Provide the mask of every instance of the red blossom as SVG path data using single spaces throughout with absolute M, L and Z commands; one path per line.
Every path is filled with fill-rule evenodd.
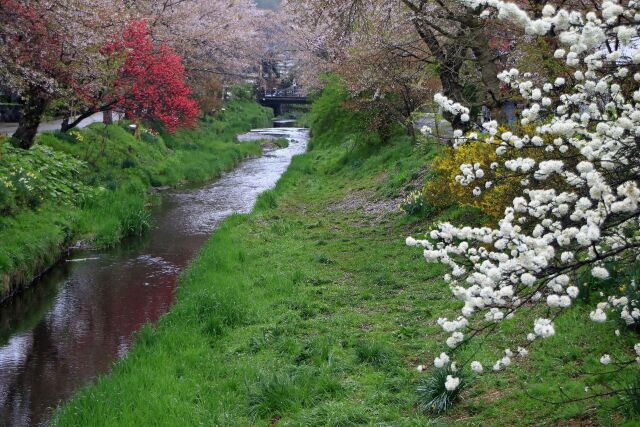
M 191 89 L 185 84 L 186 75 L 181 56 L 164 44 L 155 47 L 145 21 L 132 21 L 121 38 L 103 47 L 102 52 L 107 55 L 124 55 L 124 61 L 115 84 L 119 95 L 118 107 L 124 110 L 128 118 L 135 120 L 143 119 L 162 122 L 166 130 L 172 134 L 178 127 L 194 127 L 200 112 L 197 103 L 191 96 Z

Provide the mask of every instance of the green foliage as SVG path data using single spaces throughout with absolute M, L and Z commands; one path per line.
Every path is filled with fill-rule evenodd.
M 19 286 L 27 284 L 41 271 L 45 269 L 58 259 L 61 247 L 71 239 L 78 225 L 79 217 L 79 210 L 73 206 L 68 206 L 62 209 L 57 205 L 44 204 L 36 210 L 22 210 L 14 216 L 0 216 L 0 297 L 6 296 Z
M 176 304 L 154 329 L 146 328 L 126 359 L 116 364 L 111 375 L 84 389 L 57 411 L 53 426 L 98 425 L 265 425 L 326 426 L 381 425 L 406 426 L 441 425 L 558 425 L 577 424 L 620 425 L 623 415 L 618 398 L 605 396 L 583 401 L 585 386 L 604 391 L 608 389 L 589 373 L 602 368 L 597 357 L 623 341 L 633 347 L 638 337 L 632 333 L 615 336 L 616 324 L 592 324 L 586 309 L 555 320 L 563 334 L 535 342 L 528 359 L 513 364 L 499 375 L 481 374 L 464 390 L 464 399 L 436 419 L 416 408 L 416 386 L 432 371 L 420 373 L 414 367 L 429 363 L 441 350 L 444 333 L 436 321 L 440 315 L 460 310 L 446 282 L 442 281 L 443 266 L 423 264 L 421 254 L 406 249 L 403 237 L 428 231 L 432 218 L 411 221 L 395 208 L 371 210 L 382 197 L 399 197 L 406 186 L 418 187 L 416 175 L 435 152 L 421 151 L 399 136 L 379 148 L 354 152 L 330 141 L 295 159 L 267 200 L 251 214 L 230 216 L 218 229 L 180 280 Z M 480 348 L 462 347 L 458 360 L 497 360 L 507 347 L 515 348 L 509 334 L 491 337 Z M 439 218 L 480 220 L 477 211 L 459 207 L 439 213 Z M 522 331 L 530 329 L 534 317 L 516 322 L 505 321 L 504 326 Z M 566 405 L 548 405 L 542 401 L 563 399 L 566 393 L 581 399 Z M 443 380 L 433 394 L 422 394 L 425 410 L 442 392 Z M 214 328 L 207 328 L 207 319 L 222 319 L 213 321 Z M 455 398 L 447 395 L 446 406 Z
M 429 423 L 429 418 L 416 409 L 416 384 L 422 375 L 414 367 L 440 353 L 443 333 L 435 321 L 441 312 L 455 309 L 447 284 L 438 279 L 443 270 L 420 263 L 420 256 L 407 250 L 402 237 L 411 233 L 411 227 L 402 226 L 405 216 L 393 211 L 382 224 L 357 208 L 332 208 L 358 190 L 375 188 L 394 164 L 380 162 L 381 156 L 395 159 L 384 150 L 364 160 L 358 171 L 324 175 L 341 155 L 339 148 L 316 150 L 296 158 L 274 191 L 277 207 L 229 218 L 208 242 L 180 282 L 176 305 L 160 322 L 153 337 L 137 343 L 127 359 L 115 366 L 113 374 L 84 390 L 62 408 L 54 425 L 265 425 L 273 424 L 314 426 L 371 424 L 376 425 L 421 426 Z M 521 392 L 522 382 L 540 385 L 540 398 L 559 397 L 558 386 L 576 382 L 576 365 L 569 365 L 559 374 L 553 368 L 568 349 L 551 342 L 548 346 L 557 350 L 547 358 L 542 356 L 546 349 L 530 353 L 532 360 L 498 375 L 481 376 L 467 392 L 475 394 L 456 405 L 442 422 L 445 426 L 467 417 L 470 424 L 491 425 L 498 419 L 505 425 L 568 424 L 595 405 L 585 401 L 570 410 L 560 406 L 549 407 Z M 604 341 L 571 350 L 596 354 L 614 342 L 613 327 L 607 327 Z M 558 325 L 577 337 L 589 321 L 568 320 Z M 506 344 L 494 341 L 485 347 L 484 359 Z M 603 399 L 594 402 L 605 414 L 610 408 Z M 388 272 L 397 283 L 389 284 L 383 273 Z M 496 389 L 506 391 L 496 397 Z
M 628 416 L 638 418 L 636 417 L 640 417 L 640 374 L 636 374 L 632 381 L 626 386 L 625 393 L 625 398 L 626 402 L 625 406 Z
M 272 141 L 272 143 L 276 146 L 280 148 L 285 148 L 289 146 L 289 140 L 285 138 L 279 138 Z
M 256 201 L 255 208 L 257 210 L 264 210 L 273 209 L 277 207 L 277 201 L 274 192 L 271 190 L 269 190 L 264 192 L 260 195 Z
M 383 366 L 394 360 L 393 350 L 386 343 L 378 341 L 366 341 L 362 340 L 357 342 L 355 348 L 358 359 L 361 363 L 367 363 L 376 366 Z
M 365 125 L 365 121 L 362 115 L 346 108 L 345 103 L 349 100 L 350 96 L 337 77 L 333 76 L 328 76 L 321 94 L 313 104 L 308 119 L 314 134 L 312 146 L 343 145 L 353 150 L 357 145 L 381 145 L 382 139 L 374 132 L 369 132 Z
M 26 151 L 9 145 L 5 145 L 0 156 L 0 212 L 4 215 L 11 215 L 22 209 L 35 209 L 45 201 L 52 204 L 76 204 L 91 196 L 93 190 L 79 179 L 85 166 L 84 163 L 70 156 L 45 146 L 35 146 L 30 150 Z
M 236 100 L 253 101 L 254 99 L 254 87 L 250 84 L 239 84 L 232 87 L 230 92 L 232 100 Z
M 300 393 L 296 384 L 292 377 L 286 374 L 268 373 L 262 373 L 255 382 L 253 386 L 249 387 L 247 393 L 248 397 L 249 413 L 251 417 L 265 417 L 277 415 L 283 415 L 286 411 L 299 404 Z
M 86 240 L 91 241 L 95 247 L 112 247 L 119 243 L 123 238 L 133 236 L 140 236 L 146 232 L 151 225 L 150 215 L 145 206 L 146 198 L 144 189 L 139 185 L 126 185 L 113 191 L 104 191 L 98 196 L 83 205 L 77 230 L 77 234 L 81 236 Z
M 428 212 L 429 205 L 425 198 L 422 190 L 417 190 L 410 193 L 404 198 L 402 200 L 399 207 L 408 215 L 412 215 L 421 216 Z

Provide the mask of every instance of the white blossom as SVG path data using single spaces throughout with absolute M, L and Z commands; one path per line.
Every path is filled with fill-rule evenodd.
M 483 372 L 483 368 L 482 364 L 478 361 L 474 361 L 472 362 L 471 363 L 471 368 L 475 373 L 480 374 Z
M 437 368 L 441 368 L 448 364 L 450 360 L 447 354 L 445 353 L 441 353 L 440 356 L 436 357 L 434 360 L 434 366 Z
M 460 379 L 456 377 L 450 376 L 452 375 L 447 375 L 445 383 L 445 389 L 449 391 L 453 391 L 458 387 L 460 383 Z

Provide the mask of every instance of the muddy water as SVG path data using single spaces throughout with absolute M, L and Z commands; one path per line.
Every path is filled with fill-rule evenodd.
M 153 211 L 154 227 L 145 237 L 107 252 L 77 252 L 53 269 L 34 286 L 0 307 L 0 426 L 27 426 L 46 425 L 53 410 L 60 402 L 70 398 L 77 389 L 108 372 L 114 361 L 125 356 L 132 345 L 133 333 L 147 322 L 156 322 L 173 304 L 177 276 L 224 218 L 232 214 L 250 212 L 259 193 L 273 187 L 294 156 L 305 151 L 308 135 L 307 130 L 294 128 L 259 129 L 238 139 L 247 140 L 269 137 L 286 137 L 291 141 L 289 147 L 266 152 L 262 157 L 246 160 L 240 166 L 209 185 L 168 191 L 163 194 L 162 205 Z

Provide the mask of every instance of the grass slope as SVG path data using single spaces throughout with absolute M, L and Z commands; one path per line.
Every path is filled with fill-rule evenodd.
M 584 320 L 586 306 L 557 322 L 557 329 L 565 332 L 537 345 L 526 362 L 514 365 L 501 375 L 487 374 L 476 379 L 453 411 L 444 417 L 433 417 L 416 410 L 417 386 L 425 375 L 414 368 L 421 363 L 430 367 L 434 356 L 443 350 L 444 333 L 436 323 L 438 316 L 452 315 L 457 307 L 441 277 L 443 268 L 425 264 L 419 252 L 404 246 L 405 235 L 426 229 L 428 223 L 401 215 L 390 203 L 419 173 L 434 151 L 412 147 L 404 137 L 365 154 L 333 131 L 331 137 L 347 143 L 331 145 L 325 134 L 317 132 L 312 151 L 295 159 L 275 189 L 261 196 L 253 214 L 231 216 L 203 248 L 198 258 L 182 277 L 176 305 L 154 328 L 145 326 L 129 356 L 115 365 L 112 374 L 83 390 L 57 412 L 53 426 L 206 425 L 234 426 L 255 425 L 323 426 L 381 425 L 398 426 L 450 425 L 508 425 L 601 423 L 618 426 L 621 419 L 614 400 L 579 401 L 569 405 L 550 405 L 535 399 L 561 398 L 560 389 L 582 398 L 584 385 L 597 386 L 582 370 L 599 370 L 597 357 L 615 346 L 614 325 L 594 325 Z M 499 335 L 486 343 L 477 358 L 484 360 L 499 355 L 509 344 L 509 337 Z M 443 214 L 447 219 L 458 219 L 469 212 L 453 211 Z M 598 340 L 593 339 L 593 328 L 598 328 Z
M 188 181 L 195 182 L 215 178 L 247 156 L 260 154 L 260 148 L 258 143 L 235 143 L 235 135 L 251 128 L 270 125 L 271 111 L 249 100 L 238 100 L 227 103 L 224 114 L 216 118 L 208 117 L 200 121 L 197 129 L 179 131 L 174 135 L 143 132 L 141 139 L 136 139 L 123 123 L 107 126 L 96 124 L 70 134 L 46 133 L 38 136 L 37 144 L 52 148 L 57 153 L 64 153 L 86 163 L 78 178 L 98 195 L 88 199 L 77 198 L 75 202 L 63 203 L 47 198 L 34 207 L 25 207 L 9 215 L 0 215 L 0 300 L 15 289 L 27 284 L 40 272 L 52 264 L 72 239 L 81 239 L 94 247 L 108 247 L 116 244 L 126 236 L 141 234 L 150 225 L 146 206 L 152 201 L 147 192 L 149 186 L 166 186 Z M 31 172 L 42 175 L 44 171 L 40 168 Z M 46 179 L 59 179 L 53 174 Z

